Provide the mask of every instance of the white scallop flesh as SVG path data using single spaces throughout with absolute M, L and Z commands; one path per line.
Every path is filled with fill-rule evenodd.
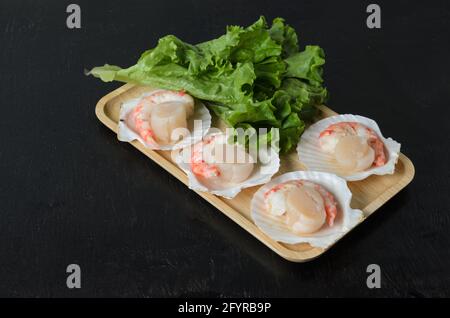
M 277 186 L 267 193 L 266 198 L 266 204 L 269 212 L 275 216 L 283 216 L 287 225 L 291 228 L 293 232 L 301 234 L 307 234 L 315 232 L 321 228 L 325 223 L 327 216 L 324 199 L 322 195 L 315 189 L 317 185 L 307 182 L 297 182 L 295 183 L 285 183 Z
M 181 103 L 186 110 L 187 117 L 193 116 L 194 110 L 194 105 L 195 103 L 193 97 L 183 91 L 160 90 L 156 90 L 146 97 L 149 102 L 153 104 L 160 104 L 170 102 L 177 102 Z
M 362 137 L 356 136 L 345 136 L 340 139 L 335 148 L 335 153 L 334 153 L 336 160 L 341 167 L 345 170 L 350 171 L 362 171 L 372 166 L 375 158 L 375 151 L 369 145 L 366 139 Z
M 297 187 L 297 185 L 292 183 L 285 183 L 277 186 L 269 192 L 266 196 L 266 203 L 268 211 L 273 215 L 278 216 L 285 214 L 287 209 L 286 206 L 286 198 L 285 193 L 291 189 Z
M 244 148 L 236 144 L 218 143 L 208 141 L 200 144 L 196 147 L 194 149 L 191 160 L 191 166 L 193 173 L 207 180 L 211 185 L 218 186 L 229 183 L 240 183 L 246 180 L 252 174 L 254 167 L 254 162 L 250 155 L 246 152 Z
M 183 103 L 170 101 L 172 102 L 166 102 L 159 104 L 154 105 L 152 109 L 151 116 L 151 126 L 153 130 L 154 135 L 159 142 L 168 143 L 178 140 L 178 138 L 173 138 L 172 134 L 174 130 L 178 128 L 182 128 L 187 129 L 187 118 L 186 109 Z

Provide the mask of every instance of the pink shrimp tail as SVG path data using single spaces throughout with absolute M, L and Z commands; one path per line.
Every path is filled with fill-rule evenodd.
M 191 157 L 191 161 L 190 165 L 193 173 L 199 176 L 204 176 L 202 177 L 208 178 L 220 175 L 220 169 L 215 165 L 207 163 L 203 158 L 203 146 L 212 142 L 213 138 L 205 138 L 204 141 L 197 144 L 193 147 L 193 151 Z
M 374 138 L 371 138 L 370 142 L 370 146 L 373 148 L 375 152 L 375 156 L 374 165 L 378 167 L 383 166 L 386 162 L 387 161 L 386 156 L 384 149 L 384 145 L 378 137 Z
M 326 216 L 326 222 L 330 227 L 334 225 L 334 221 L 338 213 L 337 207 L 337 203 L 334 197 L 331 193 L 321 186 L 319 185 L 315 185 L 315 189 L 319 192 L 322 197 L 324 201 Z

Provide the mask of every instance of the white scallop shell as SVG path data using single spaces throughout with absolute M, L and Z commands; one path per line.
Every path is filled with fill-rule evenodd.
M 251 202 L 251 216 L 256 225 L 268 236 L 277 241 L 291 244 L 304 243 L 308 243 L 315 247 L 326 248 L 330 246 L 346 233 L 358 224 L 363 218 L 363 214 L 361 210 L 353 209 L 350 206 L 352 195 L 347 185 L 345 180 L 333 174 L 323 172 L 309 171 L 296 171 L 287 173 L 275 178 L 265 185 L 260 188 L 254 195 Z M 319 231 L 305 235 L 294 234 L 281 218 L 272 215 L 267 211 L 263 194 L 278 184 L 293 180 L 297 180 L 301 179 L 310 181 L 320 185 L 333 194 L 338 204 L 338 214 L 332 227 L 329 227 L 326 223 Z
M 336 174 L 348 181 L 355 181 L 364 179 L 374 174 L 378 175 L 393 174 L 395 170 L 395 166 L 398 160 L 401 144 L 390 138 L 384 138 L 377 124 L 374 120 L 358 115 L 345 114 L 328 117 L 319 121 L 307 128 L 302 135 L 297 147 L 297 152 L 301 163 L 306 166 L 307 170 L 328 172 Z M 362 124 L 373 130 L 380 138 L 384 144 L 388 155 L 388 160 L 385 165 L 378 167 L 373 167 L 366 170 L 350 174 L 343 172 L 334 159 L 333 156 L 321 150 L 319 143 L 319 136 L 322 131 L 332 124 L 340 122 L 357 122 Z
M 259 158 L 258 158 L 253 171 L 249 178 L 241 183 L 235 184 L 218 189 L 210 189 L 200 181 L 192 171 L 190 163 L 182 159 L 190 156 L 189 154 L 185 154 L 184 151 L 189 151 L 190 146 L 182 149 L 176 157 L 175 160 L 180 168 L 187 174 L 189 182 L 189 188 L 196 191 L 207 192 L 230 199 L 234 197 L 243 189 L 263 184 L 268 182 L 276 172 L 278 172 L 280 165 L 280 161 L 278 153 L 274 149 L 270 148 L 264 151 L 259 152 Z M 226 140 L 227 138 L 225 134 L 221 133 L 214 133 L 210 135 L 220 135 L 220 138 Z
M 154 93 L 153 91 L 142 94 L 140 97 L 125 102 L 121 105 L 118 128 L 118 140 L 128 142 L 135 140 L 137 140 L 147 148 L 157 150 L 167 150 L 180 149 L 197 142 L 206 134 L 211 126 L 211 116 L 205 105 L 195 98 L 194 114 L 187 119 L 188 129 L 190 131 L 190 135 L 184 138 L 178 142 L 173 144 L 162 144 L 145 142 L 135 131 L 126 124 L 126 118 L 131 111 L 135 108 L 141 99 Z M 194 125 L 194 121 L 201 121 L 201 125 Z

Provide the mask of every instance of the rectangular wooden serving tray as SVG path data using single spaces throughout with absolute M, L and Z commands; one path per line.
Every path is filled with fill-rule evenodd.
M 202 197 L 276 253 L 287 260 L 295 262 L 303 262 L 311 260 L 324 253 L 326 249 L 313 247 L 306 243 L 296 244 L 287 244 L 278 242 L 265 235 L 253 222 L 250 216 L 250 201 L 258 186 L 242 190 L 234 199 L 227 199 L 208 193 L 196 192 Z M 355 182 L 347 182 L 353 195 L 351 207 L 361 209 L 364 213 L 364 220 L 413 180 L 415 170 L 412 162 L 405 155 L 400 154 L 395 173 L 391 175 L 378 176 L 374 175 L 364 180 Z M 96 114 L 99 120 L 117 134 L 120 106 L 125 101 L 139 96 L 144 92 L 150 90 L 150 87 L 137 86 L 132 84 L 127 84 L 102 97 L 96 105 Z M 187 185 L 188 181 L 186 174 L 171 160 L 170 151 L 149 150 L 137 141 L 133 141 L 131 144 L 182 182 Z M 280 170 L 277 175 L 291 171 L 304 170 L 297 158 L 297 153 L 294 151 L 289 154 L 281 157 L 281 163 Z M 325 106 L 320 106 L 323 118 L 337 114 Z

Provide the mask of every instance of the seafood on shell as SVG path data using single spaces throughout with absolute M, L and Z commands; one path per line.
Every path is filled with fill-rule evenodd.
M 118 139 L 121 141 L 130 141 L 137 140 L 149 149 L 166 150 L 179 149 L 200 140 L 207 132 L 211 125 L 211 116 L 205 105 L 185 92 L 158 89 L 146 93 L 137 98 L 128 101 L 122 104 L 120 111 L 120 119 L 118 127 Z
M 398 160 L 401 145 L 391 138 L 384 137 L 375 121 L 362 116 L 346 114 L 328 117 L 315 123 L 305 130 L 301 137 L 297 147 L 299 161 L 305 166 L 307 170 L 334 173 L 349 181 L 362 180 L 373 174 L 380 175 L 393 174 Z
M 190 188 L 197 191 L 208 192 L 228 198 L 234 198 L 242 189 L 266 183 L 278 171 L 280 164 L 280 160 L 277 152 L 270 147 L 267 149 L 259 149 L 257 154 L 249 154 L 244 147 L 237 143 L 233 143 L 229 141 L 229 136 L 220 132 L 206 135 L 202 140 L 191 146 L 183 148 L 179 153 L 175 160 L 179 166 L 188 176 Z
M 258 189 L 251 200 L 251 216 L 256 225 L 268 236 L 277 241 L 291 244 L 308 243 L 313 247 L 327 248 L 355 226 L 364 218 L 361 210 L 351 208 L 350 204 L 352 195 L 344 179 L 330 173 L 311 171 L 296 171 L 287 173 L 277 177 Z

